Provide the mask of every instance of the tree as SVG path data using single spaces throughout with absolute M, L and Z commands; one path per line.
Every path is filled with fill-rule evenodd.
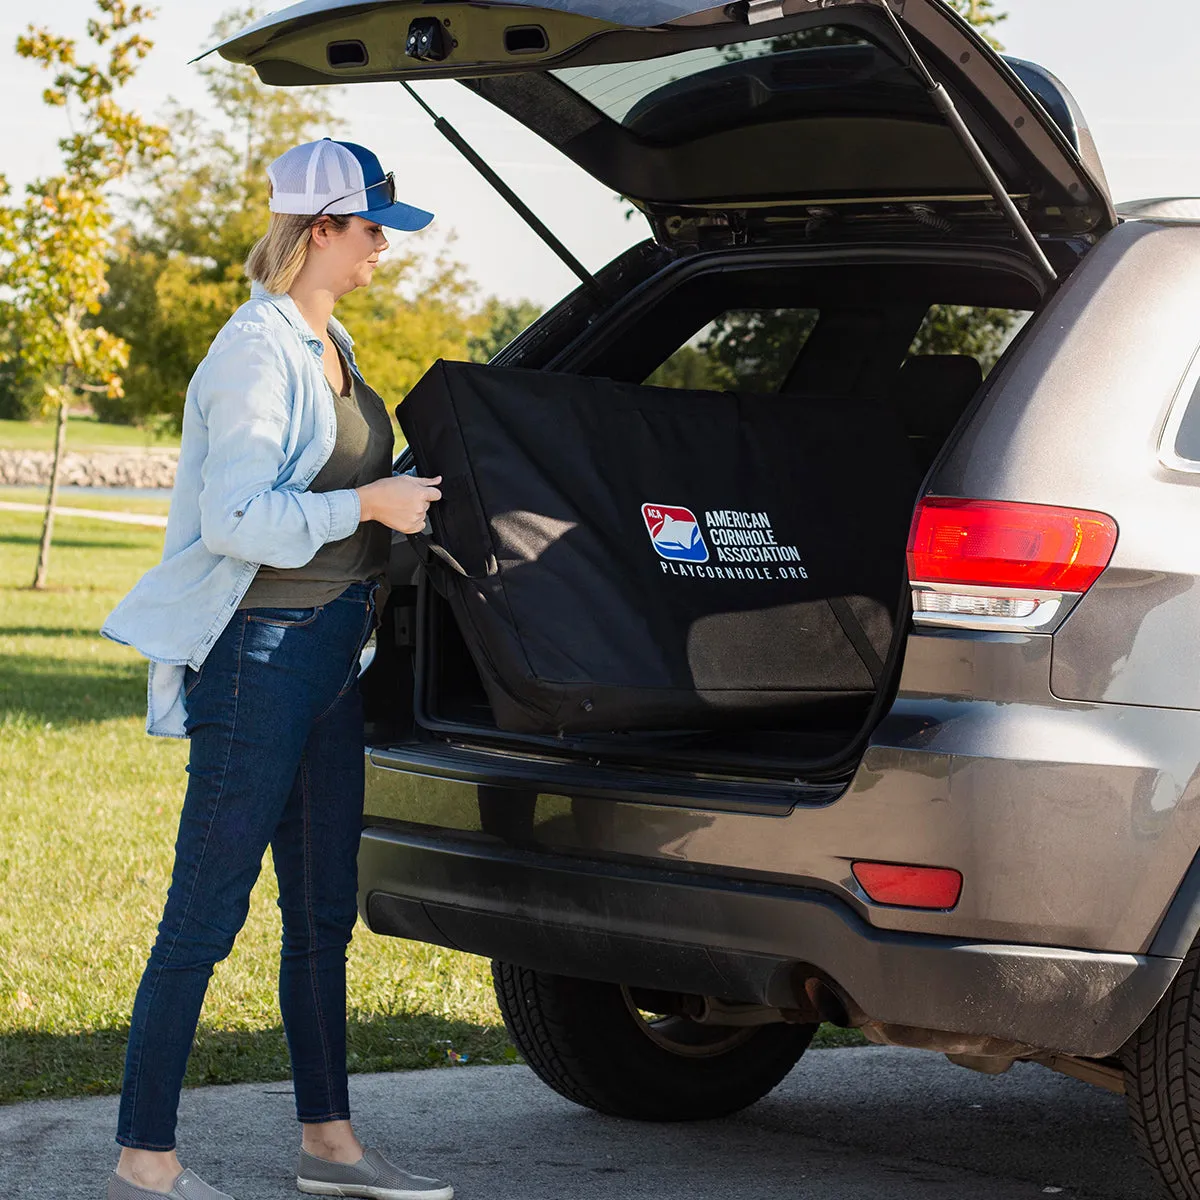
M 17 331 L 11 328 L 0 329 L 0 419 L 25 420 L 33 418 L 41 412 L 44 399 L 46 379 L 31 377 L 23 362 Z
M 977 27 L 996 50 L 1003 50 L 1003 45 L 992 35 L 995 26 L 1007 19 L 1007 14 L 995 12 L 995 0 L 945 0 L 971 24 Z
M 668 387 L 689 390 L 720 390 L 722 384 L 718 378 L 715 365 L 704 349 L 687 342 L 652 373 L 645 381 L 650 386 Z
M 268 205 L 267 165 L 290 146 L 338 131 L 339 122 L 331 111 L 336 89 L 262 87 L 253 73 L 215 57 L 199 68 L 218 116 L 216 123 L 174 103 L 167 106 L 168 151 L 139 174 L 139 198 L 131 203 L 130 220 L 121 228 L 110 259 L 110 289 L 104 303 L 103 320 L 129 343 L 132 352 L 123 394 L 98 400 L 97 413 L 112 421 L 144 421 L 158 417 L 178 427 L 189 380 L 219 329 L 250 292 L 241 265 L 265 228 Z M 229 11 L 213 28 L 213 40 L 221 40 L 259 15 L 253 7 Z
M 915 355 L 930 354 L 960 354 L 976 357 L 986 374 L 994 366 L 1014 333 L 1019 319 L 1011 310 L 987 308 L 980 309 L 946 305 L 938 305 L 931 309 L 917 335 L 910 353 Z
M 169 112 L 171 152 L 144 173 L 129 224 L 121 230 L 110 264 L 110 287 L 103 320 L 131 344 L 131 360 L 123 396 L 101 400 L 96 409 L 106 418 L 121 421 L 161 420 L 180 427 L 188 382 L 218 330 L 250 293 L 242 264 L 268 222 L 268 164 L 289 147 L 338 131 L 340 123 L 331 112 L 337 89 L 266 88 L 249 71 L 217 60 L 201 68 L 219 120 L 215 123 L 176 105 Z M 356 339 L 356 354 L 365 375 L 391 403 L 398 401 L 437 357 L 466 358 L 473 339 L 486 336 L 493 309 L 477 315 L 472 308 L 473 289 L 463 268 L 429 235 L 396 234 L 370 289 L 352 293 L 339 304 L 338 313 Z M 229 12 L 213 30 L 217 40 L 254 18 L 254 9 Z
M 489 361 L 539 317 L 543 311 L 542 307 L 531 300 L 523 299 L 513 302 L 506 302 L 497 297 L 490 297 L 485 302 L 479 315 L 484 330 L 469 340 L 468 353 L 470 361 L 484 363 Z
M 406 251 L 391 250 L 383 259 L 370 288 L 354 291 L 339 301 L 338 316 L 356 339 L 355 354 L 363 375 L 393 408 L 438 358 L 464 359 L 470 342 L 482 332 L 482 320 L 469 306 L 475 288 L 461 264 L 453 260 L 446 251 L 429 255 L 422 254 L 430 239 L 419 235 L 404 243 Z
M 780 309 L 776 310 L 734 310 L 723 314 L 714 321 L 699 345 L 710 361 L 715 384 L 720 388 L 765 393 L 777 392 L 782 388 L 788 373 L 819 317 L 818 311 L 806 309 Z
M 56 73 L 42 96 L 46 104 L 67 110 L 72 132 L 60 140 L 62 172 L 28 184 L 23 204 L 0 207 L 0 279 L 5 293 L 0 305 L 0 325 L 7 330 L 6 359 L 19 351 L 24 378 L 43 381 L 42 408 L 58 412 L 55 448 L 34 588 L 45 587 L 59 474 L 65 445 L 68 405 L 82 391 L 118 396 L 122 389 L 121 373 L 128 361 L 128 347 L 117 335 L 88 320 L 98 312 L 106 286 L 106 259 L 112 219 L 107 197 L 108 186 L 160 152 L 164 131 L 118 105 L 113 95 L 131 78 L 152 44 L 136 30 L 153 15 L 147 8 L 121 0 L 96 0 L 100 16 L 88 20 L 87 36 L 97 49 L 107 48 L 107 61 L 81 62 L 76 41 L 33 26 L 16 41 L 16 53 Z

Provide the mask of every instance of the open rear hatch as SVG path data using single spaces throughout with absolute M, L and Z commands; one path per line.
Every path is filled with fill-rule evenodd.
M 290 85 L 455 78 L 529 127 L 607 186 L 645 210 L 660 241 L 756 242 L 808 236 L 858 220 L 901 222 L 1011 239 L 1012 228 L 961 141 L 937 110 L 881 0 L 757 0 L 709 7 L 686 0 L 558 0 L 530 3 L 307 0 L 263 19 L 216 47 L 226 59 L 252 65 L 265 83 Z M 1003 58 L 942 0 L 892 0 L 905 32 L 936 80 L 945 86 L 975 139 L 1037 236 L 1076 239 L 1104 233 L 1117 221 L 1087 126 L 1066 89 L 1039 66 Z
M 942 0 L 822 0 L 761 0 L 707 7 L 692 0 L 549 0 L 533 3 L 307 0 L 257 22 L 218 47 L 224 58 L 252 65 L 267 84 L 291 85 L 454 78 L 520 121 L 645 212 L 666 251 L 840 241 L 871 245 L 937 241 L 1022 252 L 1035 265 L 1044 245 L 1057 262 L 1072 260 L 1118 221 L 1083 118 L 1062 85 L 1036 65 L 1003 59 Z M 880 638 L 863 638 L 844 614 L 829 619 L 830 637 L 797 638 L 792 650 L 832 645 L 864 679 L 850 679 L 844 695 L 810 705 L 801 721 L 774 711 L 760 724 L 733 723 L 716 739 L 702 727 L 647 721 L 628 734 L 616 723 L 587 721 L 589 696 L 570 697 L 574 721 L 548 720 L 542 734 L 497 703 L 497 684 L 463 642 L 464 615 L 424 586 L 420 603 L 395 621 L 417 631 L 417 726 L 450 738 L 454 751 L 472 747 L 628 766 L 798 780 L 845 773 L 893 687 L 907 614 L 901 601 L 903 539 L 919 472 L 885 510 L 877 558 L 895 563 L 896 597 L 881 594 Z M 640 502 L 704 513 L 783 511 L 782 498 L 754 505 L 716 498 L 701 505 L 682 484 L 668 494 L 637 493 Z M 628 539 L 662 573 L 650 517 L 634 505 Z M 888 470 L 901 470 L 902 447 L 882 455 Z M 782 485 L 789 468 L 776 463 L 770 476 Z M 832 599 L 868 594 L 849 584 Z M 940 83 L 951 99 L 939 107 L 933 92 Z M 367 673 L 394 682 L 397 671 Z M 502 497 L 497 512 L 517 509 Z

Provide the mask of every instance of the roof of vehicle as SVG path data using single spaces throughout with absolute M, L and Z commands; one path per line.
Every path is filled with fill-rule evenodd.
M 1200 197 L 1163 197 L 1158 198 L 1130 201 L 1117 205 L 1118 216 L 1128 220 L 1168 220 L 1190 222 L 1200 222 Z

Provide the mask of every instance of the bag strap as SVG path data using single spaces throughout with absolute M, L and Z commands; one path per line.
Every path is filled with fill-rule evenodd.
M 827 602 L 843 631 L 866 668 L 875 687 L 879 687 L 883 675 L 884 663 L 871 643 L 860 621 L 845 598 L 839 597 L 827 597 Z
M 446 548 L 433 541 L 429 534 L 422 532 L 406 535 L 413 546 L 419 560 L 427 570 L 434 566 L 446 569 L 464 579 L 473 580 L 485 579 L 496 573 L 497 565 L 494 558 L 489 555 L 489 561 L 483 574 L 471 575 Z
M 452 554 L 443 547 L 434 542 L 427 534 L 421 532 L 407 535 L 408 539 L 413 545 L 419 559 L 425 566 L 429 567 L 429 560 L 435 558 L 442 564 L 458 575 L 464 578 L 471 578 L 466 571 Z

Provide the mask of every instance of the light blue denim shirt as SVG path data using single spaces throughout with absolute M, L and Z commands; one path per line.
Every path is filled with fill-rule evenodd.
M 360 504 L 355 490 L 312 493 L 306 490 L 332 453 L 337 431 L 335 410 L 322 363 L 322 345 L 289 296 L 272 294 L 256 283 L 249 299 L 220 331 L 190 382 L 184 408 L 181 451 L 168 518 L 162 562 L 146 573 L 110 615 L 100 632 L 109 639 L 135 647 L 149 659 L 147 732 L 160 736 L 185 737 L 185 666 L 199 670 L 212 646 L 235 613 L 260 564 L 292 569 L 308 563 L 322 545 L 350 536 L 360 524 Z M 335 320 L 329 330 L 357 375 L 350 337 Z

